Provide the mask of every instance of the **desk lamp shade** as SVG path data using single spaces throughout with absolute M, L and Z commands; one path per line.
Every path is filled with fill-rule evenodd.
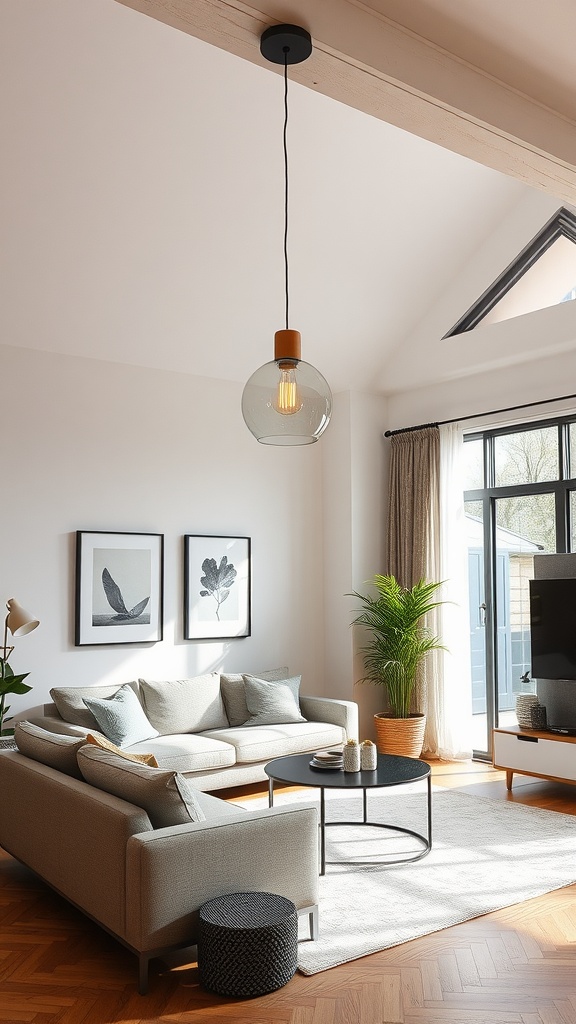
M 8 610 L 8 614 L 6 618 L 6 624 L 7 628 L 14 637 L 20 637 L 27 634 L 36 628 L 39 624 L 39 620 L 26 611 L 13 597 L 7 601 L 6 606 Z

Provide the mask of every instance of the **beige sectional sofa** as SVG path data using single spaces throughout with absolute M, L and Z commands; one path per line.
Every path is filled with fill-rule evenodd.
M 212 791 L 266 780 L 264 765 L 273 758 L 335 746 L 358 736 L 358 709 L 354 702 L 297 694 L 295 701 L 300 720 L 275 721 L 274 707 L 267 715 L 251 714 L 245 702 L 245 674 L 210 673 L 189 679 L 160 681 L 142 679 L 130 683 L 148 720 L 158 735 L 131 743 L 119 745 L 134 753 L 150 752 L 155 755 L 160 767 L 173 769 L 192 779 L 197 790 Z M 105 702 L 117 694 L 120 685 L 56 688 L 50 691 L 55 703 L 44 706 L 44 715 L 29 719 L 47 730 L 77 735 L 100 731 L 101 727 L 84 704 L 84 698 L 99 698 Z M 287 667 L 249 677 L 269 684 L 273 694 L 289 679 Z M 265 717 L 269 720 L 260 724 L 256 721 Z M 283 717 L 290 718 L 290 707 Z M 257 702 L 250 705 L 258 711 Z
M 4 750 L 0 752 L 0 788 L 3 795 L 0 822 L 0 845 L 135 953 L 139 963 L 139 992 L 146 993 L 149 961 L 177 948 L 196 944 L 198 910 L 203 903 L 216 896 L 239 891 L 271 891 L 294 901 L 299 912 L 310 915 L 311 931 L 315 936 L 318 895 L 318 828 L 316 807 L 305 806 L 248 811 L 202 792 L 196 794 L 204 819 L 155 829 L 145 809 L 18 752 Z
M 317 933 L 318 869 L 318 819 L 314 805 L 249 811 L 209 795 L 208 791 L 266 779 L 264 765 L 275 757 L 340 744 L 357 733 L 357 706 L 351 702 L 299 696 L 299 680 L 282 669 L 256 676 L 210 674 L 192 679 L 163 681 L 141 680 L 120 686 L 54 689 L 44 715 L 16 725 L 17 752 L 0 750 L 0 788 L 3 794 L 0 845 L 132 950 L 139 958 L 139 991 L 147 990 L 149 960 L 175 948 L 195 944 L 198 910 L 203 903 L 216 896 L 239 891 L 271 891 L 292 900 L 300 913 L 309 914 L 312 939 Z M 123 748 L 118 752 L 100 748 L 111 742 Z

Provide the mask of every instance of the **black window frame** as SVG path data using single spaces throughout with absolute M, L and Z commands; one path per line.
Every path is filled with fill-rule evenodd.
M 567 553 L 571 551 L 571 521 L 570 494 L 576 491 L 576 477 L 569 477 L 571 456 L 570 449 L 570 425 L 576 423 L 576 413 L 485 429 L 474 429 L 464 434 L 464 443 L 480 439 L 483 443 L 483 463 L 484 487 L 465 490 L 463 494 L 463 502 L 482 501 L 483 540 L 484 552 L 493 555 L 484 559 L 484 590 L 487 620 L 492 626 L 486 637 L 486 711 L 493 728 L 497 721 L 497 625 L 495 611 L 496 552 L 494 541 L 496 529 L 496 499 L 544 493 L 554 493 L 556 536 L 556 553 Z M 550 426 L 558 428 L 558 478 L 550 481 L 510 485 L 495 486 L 495 441 L 497 437 L 535 430 Z M 473 757 L 480 760 L 490 760 L 492 756 L 491 730 L 487 735 L 488 751 L 473 750 Z
M 550 246 L 560 237 L 565 237 L 576 244 L 576 215 L 566 208 L 561 208 L 489 287 L 444 336 L 442 340 L 473 330 L 498 302 L 537 261 Z

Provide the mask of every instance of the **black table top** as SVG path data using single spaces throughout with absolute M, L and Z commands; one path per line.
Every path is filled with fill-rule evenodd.
M 429 777 L 431 770 L 430 765 L 420 760 L 396 755 L 378 754 L 377 768 L 372 771 L 348 772 L 338 769 L 311 768 L 310 762 L 313 755 L 309 753 L 286 756 L 272 760 L 265 765 L 265 771 L 268 777 L 276 781 L 311 787 L 351 789 L 393 786 L 414 782 Z

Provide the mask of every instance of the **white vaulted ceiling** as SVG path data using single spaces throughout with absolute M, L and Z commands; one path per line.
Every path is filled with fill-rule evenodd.
M 0 316 L 3 343 L 240 381 L 272 356 L 272 333 L 283 326 L 282 208 L 282 80 L 258 61 L 259 32 L 253 33 L 254 61 L 111 0 L 4 0 L 0 6 L 0 78 L 4 156 L 0 166 L 3 235 Z M 510 213 L 533 198 L 544 220 L 561 205 L 547 179 L 545 192 L 456 151 L 408 131 L 294 80 L 290 84 L 290 196 L 291 326 L 302 331 L 303 355 L 323 372 L 335 390 L 372 390 L 391 354 L 406 343 L 431 308 Z M 381 0 L 371 6 L 404 21 L 403 32 L 451 50 L 464 63 L 483 55 L 486 78 L 508 75 L 512 91 L 527 88 L 537 71 L 542 87 L 537 108 L 553 107 L 571 132 L 567 117 L 574 104 L 574 80 L 563 90 L 563 76 L 571 70 L 567 33 L 550 27 L 550 12 L 574 19 L 570 4 L 547 4 L 548 18 L 540 25 L 543 5 L 523 2 Z M 505 20 L 528 10 L 535 20 L 524 19 L 514 35 Z M 528 25 L 538 34 L 539 46 L 533 54 Z M 182 13 L 187 0 L 165 6 Z M 560 159 L 551 141 L 546 159 Z M 137 0 L 153 14 L 154 1 Z

